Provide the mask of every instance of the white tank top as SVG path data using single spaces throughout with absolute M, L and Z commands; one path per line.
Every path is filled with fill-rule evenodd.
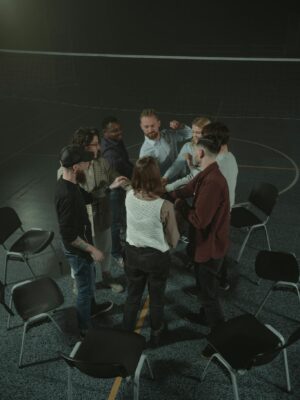
M 138 247 L 151 247 L 161 251 L 162 252 L 169 250 L 169 246 L 165 239 L 165 237 L 161 220 L 161 208 L 164 200 L 160 198 L 153 200 L 145 200 L 139 199 L 134 195 L 134 191 L 130 190 L 127 194 L 125 203 L 126 207 L 127 221 L 127 228 L 126 239 L 129 244 Z

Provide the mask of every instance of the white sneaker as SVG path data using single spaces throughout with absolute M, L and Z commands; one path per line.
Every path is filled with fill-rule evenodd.
M 187 244 L 189 244 L 189 238 L 187 237 L 188 236 L 182 235 L 179 240 L 184 243 Z
M 114 257 L 114 261 L 115 260 L 119 267 L 124 268 L 124 261 L 123 257 Z

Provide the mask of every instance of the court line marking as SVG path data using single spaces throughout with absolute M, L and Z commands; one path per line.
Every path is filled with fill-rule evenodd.
M 113 111 L 126 112 L 130 112 L 141 113 L 141 108 L 137 109 L 133 108 L 127 108 L 113 107 L 86 105 L 59 101 L 39 98 L 27 97 L 12 95 L 9 96 L 0 96 L 0 100 L 7 99 L 13 100 L 15 99 L 25 101 L 38 102 L 48 104 L 53 104 L 70 107 L 90 109 L 91 110 L 97 110 L 101 111 L 106 110 Z M 300 117 L 289 116 L 285 117 L 271 116 L 256 116 L 236 115 L 232 115 L 214 114 L 208 113 L 213 118 L 217 118 L 244 119 L 250 119 L 280 120 L 284 120 L 299 121 Z M 165 114 L 169 115 L 171 114 L 179 116 L 194 116 L 198 114 L 197 112 L 189 113 L 182 113 L 174 111 L 159 111 L 160 116 Z
M 75 117 L 63 122 L 63 123 L 52 129 L 48 132 L 41 136 L 39 136 L 31 142 L 19 150 L 11 154 L 0 162 L 0 166 L 4 164 L 8 161 L 23 153 L 28 149 L 42 141 L 42 140 L 47 138 L 51 136 L 59 129 L 78 119 L 80 119 L 87 112 L 83 112 L 81 113 Z
M 76 57 L 103 58 L 130 59 L 148 59 L 159 60 L 198 61 L 214 61 L 247 62 L 273 62 L 296 63 L 300 62 L 300 58 L 276 57 L 232 57 L 210 56 L 195 56 L 165 55 L 137 54 L 104 53 L 93 53 L 71 52 L 43 51 L 26 50 L 8 49 L 0 49 L 1 54 L 2 53 L 24 55 L 34 55 L 53 56 Z
M 148 295 L 143 306 L 142 310 L 141 310 L 139 318 L 137 322 L 135 331 L 136 333 L 140 333 L 142 328 L 149 309 L 149 297 Z M 116 397 L 123 379 L 122 377 L 117 377 L 114 381 L 109 395 L 108 400 L 114 400 Z
M 263 169 L 278 170 L 282 170 L 293 171 L 296 170 L 292 167 L 284 167 L 270 166 L 254 165 L 250 165 L 238 164 L 238 167 L 241 168 L 258 169 Z
M 299 179 L 299 168 L 294 160 L 285 153 L 273 147 L 254 141 L 232 137 L 231 139 L 233 140 L 256 145 L 272 151 L 278 154 L 279 154 L 284 158 L 288 160 L 292 165 L 295 172 L 295 176 L 294 178 L 289 185 L 280 191 L 279 190 L 279 194 L 282 194 L 291 189 L 296 184 Z

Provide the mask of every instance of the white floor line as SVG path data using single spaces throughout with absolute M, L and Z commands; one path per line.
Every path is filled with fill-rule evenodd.
M 104 58 L 131 59 L 171 60 L 186 61 L 208 61 L 251 62 L 273 62 L 296 63 L 300 62 L 300 58 L 267 57 L 232 57 L 210 56 L 191 56 L 169 55 L 126 54 L 110 53 L 92 53 L 70 52 L 42 51 L 25 50 L 9 49 L 0 49 L 1 53 L 32 55 L 75 57 Z
M 254 141 L 232 137 L 229 139 L 233 140 L 256 145 L 267 149 L 279 154 L 286 159 L 291 163 L 295 172 L 295 176 L 289 185 L 280 191 L 279 194 L 283 194 L 285 192 L 289 190 L 296 184 L 299 179 L 299 168 L 294 160 L 285 153 L 273 147 Z
M 64 106 L 79 108 L 83 108 L 93 110 L 97 110 L 101 111 L 105 110 L 109 111 L 126 112 L 130 112 L 141 113 L 142 107 L 138 109 L 130 108 L 109 107 L 101 106 L 92 106 L 79 104 L 46 99 L 12 95 L 10 96 L 0 96 L 0 100 L 18 100 L 35 102 L 39 102 L 49 104 L 54 104 Z M 254 116 L 238 115 L 234 115 L 210 114 L 212 118 L 216 118 L 221 119 L 221 118 L 240 119 L 248 119 L 253 120 L 257 119 L 262 120 L 262 119 L 269 120 L 284 120 L 299 121 L 300 117 L 294 117 L 286 116 L 288 117 L 273 116 Z M 168 114 L 166 115 L 187 116 L 194 116 L 198 112 L 188 113 L 181 113 L 170 111 L 158 110 L 160 115 Z M 217 109 L 217 113 L 219 112 Z

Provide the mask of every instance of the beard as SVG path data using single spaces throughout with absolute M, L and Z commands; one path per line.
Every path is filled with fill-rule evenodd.
M 78 170 L 76 172 L 76 177 L 75 175 L 76 181 L 77 183 L 82 184 L 86 183 L 86 176 L 84 171 Z
M 156 140 L 159 136 L 159 132 L 157 131 L 153 131 L 145 135 L 151 140 Z

